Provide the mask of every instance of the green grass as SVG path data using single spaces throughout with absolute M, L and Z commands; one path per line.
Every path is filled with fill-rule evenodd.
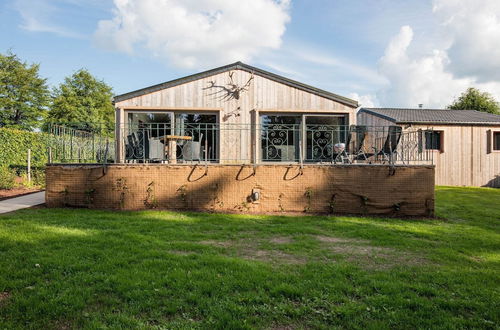
M 309 328 L 498 328 L 500 304 L 500 190 L 481 188 L 457 188 L 439 187 L 436 194 L 437 219 L 401 219 L 312 216 L 299 217 L 204 214 L 154 211 L 134 212 L 115 212 L 78 209 L 30 209 L 0 216 L 0 328 L 274 328 L 278 329 Z

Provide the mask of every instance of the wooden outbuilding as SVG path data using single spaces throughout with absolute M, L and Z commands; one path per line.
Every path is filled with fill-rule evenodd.
M 358 125 L 382 126 L 399 125 L 405 130 L 420 130 L 425 138 L 422 148 L 433 151 L 433 162 L 436 167 L 435 176 L 437 185 L 462 186 L 479 186 L 500 187 L 500 115 L 491 114 L 472 110 L 424 109 L 380 108 L 361 108 L 357 114 Z

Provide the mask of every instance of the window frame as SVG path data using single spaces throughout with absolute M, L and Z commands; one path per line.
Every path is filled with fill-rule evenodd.
M 500 143 L 498 144 L 499 145 L 495 144 L 495 135 L 499 135 L 500 137 L 500 130 L 496 130 L 494 129 L 492 130 L 488 130 L 488 144 L 489 148 L 488 153 L 500 153 Z
M 337 113 L 325 112 L 305 112 L 283 111 L 278 111 L 269 109 L 271 110 L 260 110 L 256 111 L 257 136 L 256 145 L 257 152 L 256 157 L 257 162 L 260 163 L 272 164 L 274 163 L 279 164 L 284 162 L 263 159 L 262 146 L 262 139 L 261 135 L 262 125 L 262 116 L 293 116 L 300 117 L 300 124 L 297 124 L 300 130 L 299 141 L 302 151 L 302 160 L 306 161 L 305 153 L 307 140 L 306 131 L 306 117 L 315 116 L 342 117 L 344 120 L 344 126 L 349 128 L 350 114 L 346 112 Z M 298 155 L 299 161 L 289 162 L 288 163 L 300 163 L 300 154 Z M 311 163 L 321 163 L 321 161 L 307 161 Z
M 444 153 L 445 149 L 444 148 L 444 137 L 445 133 L 444 130 L 426 129 L 423 132 L 425 139 L 423 146 L 424 151 L 425 150 L 437 152 Z M 429 133 L 438 133 L 439 135 L 439 148 L 428 148 L 427 145 L 427 136 L 425 136 Z
M 214 154 L 217 163 L 221 163 L 221 153 L 220 122 L 220 110 L 213 110 L 182 109 L 164 109 L 166 110 L 158 109 L 144 109 L 136 108 L 130 109 L 124 108 L 124 127 L 128 127 L 130 124 L 128 119 L 130 114 L 147 114 L 151 113 L 158 114 L 164 114 L 170 116 L 170 126 L 171 134 L 175 134 L 176 128 L 176 114 L 189 114 L 210 115 L 215 116 L 215 123 L 210 123 L 215 125 L 216 129 L 215 130 L 216 134 L 215 139 L 215 145 L 217 148 Z

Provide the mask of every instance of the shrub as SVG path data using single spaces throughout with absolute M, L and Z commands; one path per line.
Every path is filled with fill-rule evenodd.
M 43 168 L 32 168 L 31 171 L 31 182 L 28 181 L 27 168 L 16 168 L 17 176 L 19 176 L 23 178 L 22 182 L 23 186 L 28 187 L 35 187 L 44 188 L 45 186 L 45 169 Z
M 15 179 L 16 177 L 14 173 L 11 169 L 6 166 L 0 166 L 0 189 L 10 189 L 14 188 L 15 184 Z
M 27 150 L 31 148 L 31 164 L 35 167 L 46 166 L 48 155 L 48 148 L 50 144 L 50 138 L 48 134 L 20 130 L 7 128 L 0 128 L 0 166 L 21 167 L 26 167 L 27 159 Z

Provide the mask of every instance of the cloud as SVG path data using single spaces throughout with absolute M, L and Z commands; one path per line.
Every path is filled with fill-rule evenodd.
M 114 0 L 113 19 L 99 21 L 94 37 L 96 44 L 104 48 L 127 53 L 148 52 L 178 67 L 187 68 L 204 67 L 228 63 L 238 60 L 247 61 L 267 49 L 279 49 L 286 26 L 290 20 L 289 11 L 289 0 L 247 0 L 243 1 L 225 0 Z
M 480 82 L 500 81 L 500 0 L 434 0 L 433 12 L 441 20 L 443 33 L 451 40 L 451 44 L 447 52 L 450 60 L 449 70 L 459 77 L 474 77 Z
M 444 107 L 448 105 L 467 88 L 473 86 L 493 94 L 496 98 L 500 100 L 500 48 L 497 41 L 493 40 L 489 29 L 496 28 L 497 40 L 500 29 L 497 25 L 499 12 L 498 0 L 434 0 L 434 13 L 440 17 L 441 26 L 436 33 L 444 36 L 441 47 L 434 47 L 430 49 L 421 49 L 420 45 L 413 45 L 414 41 L 413 29 L 409 26 L 402 26 L 399 33 L 390 40 L 378 64 L 379 72 L 390 81 L 388 85 L 377 91 L 377 98 L 383 106 L 416 107 L 419 103 L 423 103 L 425 107 Z M 411 48 L 418 49 L 417 55 L 411 52 Z M 483 7 L 475 7 L 475 2 L 481 3 Z M 464 7 L 467 13 L 471 18 L 464 17 Z M 485 30 L 478 28 L 481 24 Z M 488 21 L 480 23 L 481 19 Z M 474 12 L 474 7 L 479 11 Z M 489 11 L 490 15 L 485 14 Z
M 55 2 L 59 2 L 59 5 L 63 3 L 72 4 L 71 0 L 63 1 L 65 0 L 57 1 L 39 0 L 35 1 L 25 0 L 16 0 L 14 3 L 14 7 L 19 13 L 22 19 L 21 28 L 32 32 L 46 32 L 55 34 L 60 36 L 74 38 L 84 38 L 84 35 L 75 32 L 61 25 L 54 23 L 54 17 L 62 15 L 62 11 L 59 6 L 57 6 Z
M 347 97 L 354 100 L 358 101 L 359 106 L 362 107 L 374 107 L 378 106 L 379 103 L 376 96 L 371 94 L 368 94 L 360 95 L 357 93 L 349 93 Z
M 398 33 L 389 43 L 385 51 L 384 55 L 379 62 L 379 71 L 391 82 L 388 86 L 380 90 L 377 95 L 382 104 L 394 106 L 410 106 L 415 107 L 422 102 L 427 107 L 441 107 L 450 102 L 459 90 L 464 90 L 472 81 L 469 79 L 455 79 L 451 73 L 445 71 L 445 67 L 449 64 L 449 60 L 445 51 L 439 50 L 433 50 L 430 54 L 416 58 L 412 58 L 408 53 L 408 49 L 412 42 L 413 38 L 413 31 L 411 27 L 407 26 L 403 26 Z

